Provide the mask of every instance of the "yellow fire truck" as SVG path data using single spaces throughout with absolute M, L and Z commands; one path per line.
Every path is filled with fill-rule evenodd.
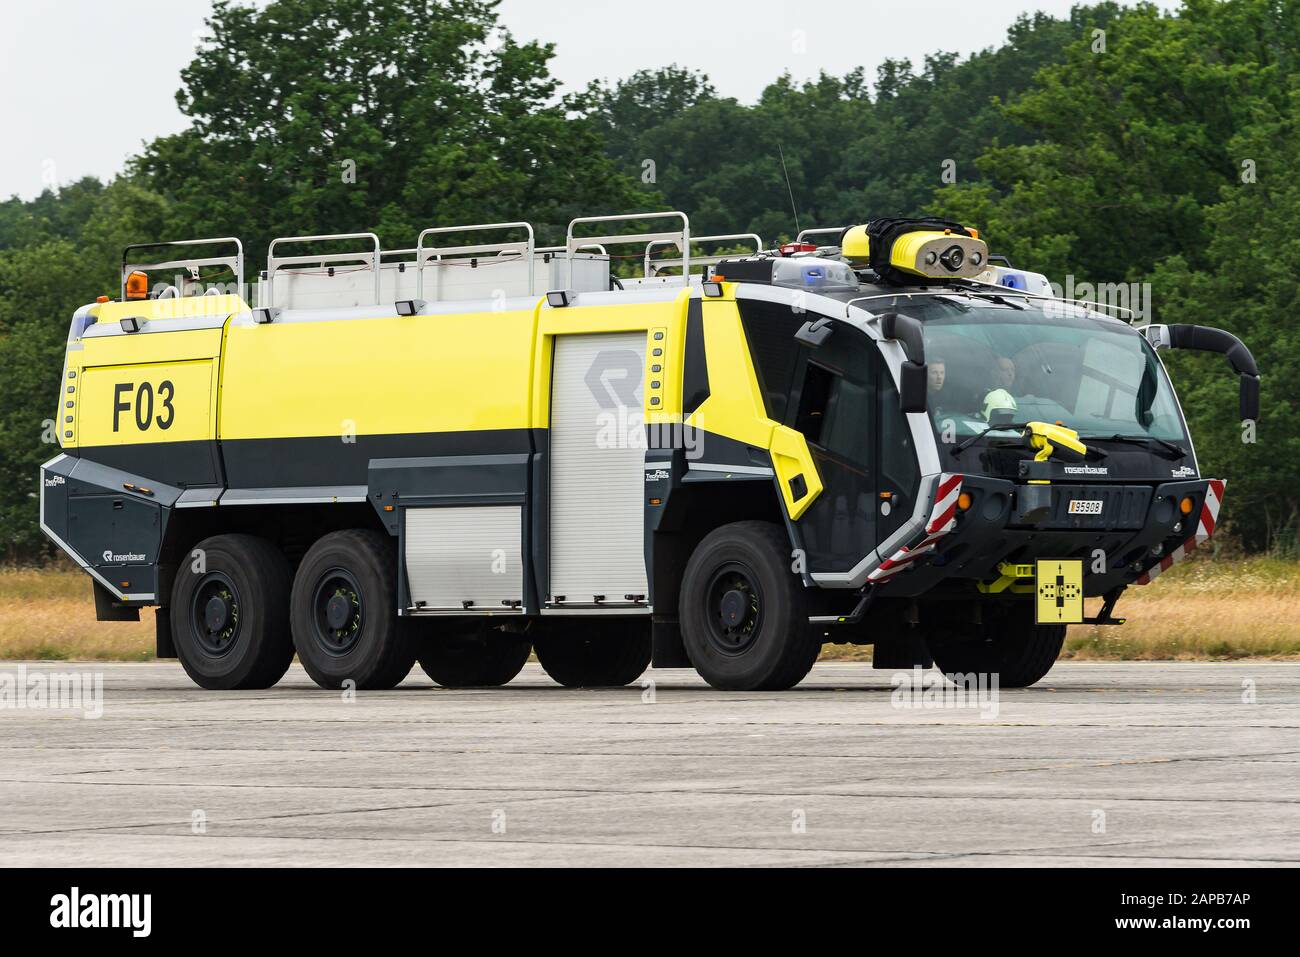
M 539 248 L 527 222 L 427 228 L 410 249 L 384 250 L 373 233 L 287 237 L 271 242 L 254 291 L 244 290 L 244 247 L 234 238 L 128 247 L 118 296 L 78 309 L 70 325 L 59 412 L 61 452 L 41 468 L 41 527 L 91 577 L 100 620 L 132 619 L 156 605 L 157 647 L 207 689 L 270 687 L 295 656 L 321 687 L 391 688 L 418 662 L 434 681 L 450 687 L 506 684 L 534 650 L 548 675 L 566 686 L 626 685 L 649 666 L 692 667 L 719 689 L 782 689 L 799 683 L 826 641 L 872 643 L 877 668 L 937 664 L 948 673 L 997 672 L 1004 686 L 1031 685 L 1049 670 L 1087 595 L 1105 599 L 1093 621 L 1107 623 L 1124 588 L 1149 580 L 1213 532 L 1224 483 L 1202 477 L 1182 413 L 1157 348 L 1218 350 L 1241 378 L 1242 418 L 1257 417 L 1259 372 L 1244 345 L 1220 329 L 1131 325 L 1124 316 L 1052 297 L 1043 278 L 997 262 L 974 229 L 941 220 L 884 220 L 808 233 L 775 250 L 753 235 L 693 237 L 684 213 L 574 219 L 562 247 Z M 643 275 L 619 278 L 609 249 L 635 246 Z

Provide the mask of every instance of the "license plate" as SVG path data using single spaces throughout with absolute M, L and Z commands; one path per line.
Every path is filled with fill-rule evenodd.
M 1068 513 L 1075 515 L 1102 515 L 1103 501 L 1099 499 L 1072 499 L 1068 505 Z
M 1038 560 L 1035 564 L 1036 605 L 1035 620 L 1037 624 L 1060 624 L 1081 623 L 1083 619 L 1083 560 Z

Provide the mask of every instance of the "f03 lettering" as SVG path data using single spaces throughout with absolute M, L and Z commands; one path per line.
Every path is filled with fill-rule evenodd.
M 127 424 L 134 424 L 139 431 L 146 431 L 156 425 L 161 431 L 170 428 L 175 419 L 175 409 L 173 403 L 175 388 L 171 380 L 164 380 L 155 388 L 151 382 L 142 382 L 137 386 L 133 383 L 116 383 L 114 387 L 113 432 L 121 431 L 123 413 L 128 413 Z

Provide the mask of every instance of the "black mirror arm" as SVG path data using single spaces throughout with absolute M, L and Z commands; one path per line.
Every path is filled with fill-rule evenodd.
M 1243 342 L 1233 334 L 1219 328 L 1182 324 L 1175 324 L 1167 327 L 1169 336 L 1169 345 L 1174 348 L 1223 353 L 1237 374 L 1259 378 L 1259 370 L 1253 356 Z
M 1173 348 L 1187 349 L 1220 353 L 1225 356 L 1233 369 L 1240 377 L 1239 402 L 1239 413 L 1241 420 L 1258 420 L 1260 400 L 1260 378 L 1258 366 L 1253 356 L 1243 342 L 1233 334 L 1218 328 L 1185 324 L 1167 326 L 1169 345 Z
M 881 334 L 884 338 L 899 341 L 909 361 L 922 366 L 926 364 L 922 322 L 913 317 L 895 312 L 883 313 L 879 318 L 879 326 Z

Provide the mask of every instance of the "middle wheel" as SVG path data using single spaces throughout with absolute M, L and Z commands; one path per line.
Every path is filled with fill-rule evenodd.
M 422 670 L 438 685 L 448 688 L 496 687 L 506 684 L 520 673 L 530 654 L 531 644 L 528 638 L 504 632 L 481 621 L 440 633 L 438 619 L 432 619 L 434 633 L 421 636 L 418 658 Z
M 574 619 L 555 624 L 534 639 L 534 648 L 541 666 L 554 681 L 567 687 L 620 687 L 635 681 L 649 666 L 652 650 L 649 623 L 645 621 L 615 622 L 599 619 Z
M 396 614 L 396 550 L 389 538 L 372 530 L 353 529 L 326 534 L 310 548 L 295 574 L 290 605 L 293 640 L 300 662 L 311 677 L 322 688 L 339 688 L 350 679 L 358 689 L 388 689 L 400 683 L 412 669 L 415 657 L 410 634 Z

